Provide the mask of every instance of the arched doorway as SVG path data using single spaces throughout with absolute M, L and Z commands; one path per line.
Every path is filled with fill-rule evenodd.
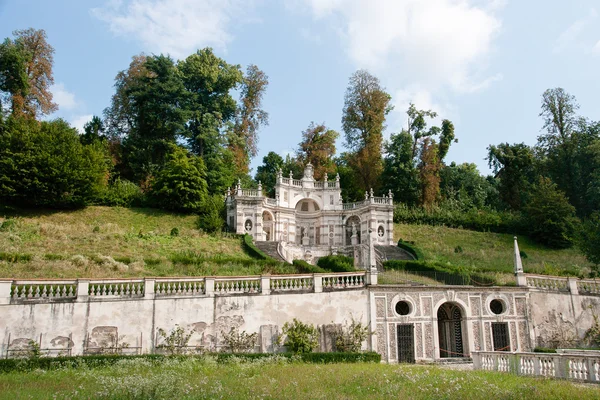
M 461 357 L 465 357 L 464 350 L 462 327 L 462 320 L 463 318 L 461 309 L 456 304 L 448 302 L 441 305 L 437 312 L 438 324 L 440 358 Z
M 295 242 L 299 245 L 320 245 L 320 225 L 321 209 L 319 205 L 315 200 L 308 198 L 299 200 L 295 207 L 295 215 L 296 235 Z
M 361 244 L 361 227 L 360 218 L 357 216 L 350 216 L 347 220 L 345 226 L 345 245 L 352 245 L 352 237 L 356 235 L 357 244 Z
M 274 237 L 274 230 L 273 217 L 271 213 L 267 211 L 263 211 L 262 215 L 263 223 L 263 231 L 265 234 L 265 240 L 268 241 L 272 241 Z

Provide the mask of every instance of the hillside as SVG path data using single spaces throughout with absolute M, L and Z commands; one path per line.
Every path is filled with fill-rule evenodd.
M 0 218 L 0 278 L 75 278 L 80 277 L 103 278 L 157 276 L 225 275 L 244 275 L 266 273 L 295 273 L 295 268 L 284 264 L 255 260 L 245 253 L 239 238 L 229 235 L 212 236 L 199 232 L 196 226 L 196 216 L 175 214 L 153 209 L 90 207 L 76 211 L 23 211 Z M 478 270 L 504 272 L 509 279 L 512 272 L 512 235 L 486 233 L 432 226 L 395 224 L 395 237 L 414 242 L 424 253 L 427 259 L 473 267 Z M 590 265 L 576 249 L 552 250 L 535 244 L 525 237 L 520 237 L 519 246 L 528 255 L 523 261 L 526 272 L 556 274 L 566 271 L 576 275 L 588 271 Z M 175 227 L 179 235 L 170 235 Z
M 478 232 L 439 226 L 396 224 L 394 234 L 396 240 L 414 241 L 415 245 L 423 251 L 426 259 L 470 267 L 480 271 L 504 272 L 509 274 L 513 274 L 513 235 L 484 232 Z M 522 259 L 525 272 L 554 275 L 569 274 L 576 275 L 589 272 L 591 265 L 581 253 L 575 248 L 558 250 L 545 247 L 534 242 L 525 236 L 519 236 L 518 241 L 520 250 L 524 254 Z
M 95 278 L 186 275 L 216 275 L 259 274 L 263 272 L 295 272 L 289 267 L 261 262 L 253 259 L 244 252 L 240 239 L 233 236 L 213 236 L 201 233 L 196 227 L 197 216 L 175 214 L 153 209 L 132 209 L 116 207 L 88 207 L 78 211 L 30 211 L 9 215 L 10 219 L 0 218 L 0 277 L 19 278 L 64 278 L 91 277 Z M 170 234 L 175 227 L 179 235 Z

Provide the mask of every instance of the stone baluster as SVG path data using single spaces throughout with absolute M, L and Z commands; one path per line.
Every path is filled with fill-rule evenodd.
M 89 296 L 89 291 L 90 281 L 86 279 L 78 279 L 77 282 L 76 297 L 76 301 L 79 302 L 84 302 L 88 300 Z
M 260 292 L 264 295 L 269 295 L 271 292 L 271 287 L 270 289 L 271 281 L 271 276 L 269 275 L 261 275 L 260 282 Z
M 567 285 L 571 295 L 578 295 L 578 288 L 577 281 L 576 279 L 572 277 L 568 277 L 567 280 Z
M 143 294 L 145 299 L 154 299 L 155 297 L 155 279 L 149 278 L 145 278 L 144 281 L 144 292 Z
M 319 275 L 313 274 L 314 290 L 315 293 L 321 293 L 323 290 L 323 279 L 321 275 Z
M 210 297 L 214 297 L 215 291 L 215 278 L 213 277 L 206 277 L 205 280 L 205 294 Z

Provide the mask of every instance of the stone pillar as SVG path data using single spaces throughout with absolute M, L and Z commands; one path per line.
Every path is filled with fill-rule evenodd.
M 567 280 L 567 284 L 571 295 L 576 295 L 580 294 L 578 292 L 577 279 L 576 279 L 572 277 L 568 277 Z
M 269 295 L 271 293 L 270 284 L 270 275 L 261 275 L 261 294 L 265 295 Z
M 0 281 L 0 304 L 10 304 L 10 299 L 11 299 L 10 295 L 12 283 L 12 280 L 3 280 L 5 281 Z
M 215 282 L 215 278 L 213 277 L 206 277 L 205 280 L 205 295 L 209 296 L 210 297 L 214 297 Z
M 155 279 L 149 278 L 145 278 L 144 281 L 144 298 L 147 299 L 154 299 L 155 297 Z
M 323 290 L 322 280 L 322 276 L 320 275 L 313 274 L 314 290 L 315 293 L 321 293 Z
M 76 301 L 79 302 L 84 302 L 88 300 L 89 294 L 89 280 L 85 279 L 78 279 L 77 282 L 77 292 Z
M 371 268 L 370 270 L 366 272 L 366 281 L 367 285 L 377 285 L 378 283 L 378 274 L 376 268 Z

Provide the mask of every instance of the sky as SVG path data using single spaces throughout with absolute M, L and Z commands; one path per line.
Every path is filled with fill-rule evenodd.
M 212 47 L 218 56 L 233 64 L 255 64 L 269 76 L 269 86 L 262 102 L 271 122 L 259 132 L 259 155 L 252 161 L 253 173 L 269 150 L 284 155 L 296 149 L 303 132 L 311 122 L 322 123 L 339 132 L 338 152 L 343 151 L 342 110 L 348 79 L 357 69 L 365 69 L 380 79 L 382 85 L 392 97 L 394 109 L 387 117 L 385 136 L 400 131 L 406 124 L 406 110 L 411 102 L 421 109 L 431 109 L 440 114 L 434 125 L 447 118 L 453 121 L 458 142 L 452 146 L 445 162 L 475 163 L 483 174 L 490 173 L 486 159 L 488 145 L 505 142 L 535 144 L 544 123 L 539 115 L 542 93 L 549 88 L 561 87 L 576 97 L 580 105 L 579 114 L 595 121 L 600 119 L 600 0 L 547 1 L 536 0 L 133 0 L 0 0 L 0 37 L 11 37 L 14 30 L 27 28 L 44 29 L 54 50 L 54 98 L 60 109 L 51 116 L 64 118 L 78 128 L 109 106 L 116 74 L 126 69 L 135 54 L 168 54 L 175 59 L 182 59 L 203 47 Z

